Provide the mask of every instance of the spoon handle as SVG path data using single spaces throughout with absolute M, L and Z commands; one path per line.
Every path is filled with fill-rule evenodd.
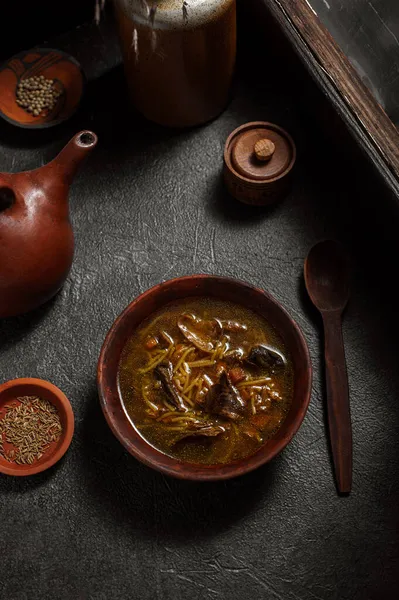
M 323 312 L 323 319 L 325 335 L 325 348 L 328 418 L 330 437 L 337 486 L 339 493 L 350 493 L 352 483 L 352 431 L 350 411 L 348 381 L 342 330 L 341 311 Z

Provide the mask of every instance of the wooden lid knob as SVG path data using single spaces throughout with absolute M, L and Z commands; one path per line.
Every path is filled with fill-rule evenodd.
M 257 141 L 254 146 L 254 151 L 257 159 L 264 162 L 269 160 L 273 155 L 275 151 L 275 144 L 269 139 L 265 138 Z

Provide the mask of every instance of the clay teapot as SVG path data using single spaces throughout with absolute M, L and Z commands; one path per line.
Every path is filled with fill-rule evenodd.
M 69 217 L 68 194 L 70 184 L 81 162 L 93 149 L 97 143 L 97 136 L 89 131 L 82 131 L 73 137 L 56 158 L 46 165 L 34 170 L 17 173 L 0 173 L 0 318 L 18 315 L 29 311 L 39 306 L 55 295 L 62 286 L 71 268 L 74 251 L 74 238 Z

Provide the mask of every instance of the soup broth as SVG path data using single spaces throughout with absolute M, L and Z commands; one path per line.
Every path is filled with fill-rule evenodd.
M 126 411 L 132 423 L 141 436 L 154 447 L 172 457 L 190 462 L 211 465 L 226 463 L 252 455 L 279 430 L 292 403 L 293 385 L 293 371 L 291 359 L 280 337 L 264 318 L 244 307 L 225 301 L 203 297 L 186 299 L 169 304 L 153 314 L 135 331 L 123 350 L 119 367 L 119 390 Z

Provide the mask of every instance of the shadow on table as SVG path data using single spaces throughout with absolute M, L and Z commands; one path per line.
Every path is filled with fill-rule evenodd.
M 176 540 L 211 536 L 232 526 L 256 508 L 258 504 L 267 502 L 276 480 L 275 468 L 278 460 L 245 476 L 224 482 L 197 483 L 169 478 L 144 466 L 126 452 L 110 431 L 100 408 L 97 393 L 94 389 L 86 402 L 87 407 L 82 434 L 83 451 L 81 453 L 88 491 L 95 506 L 101 505 L 104 510 L 128 530 L 139 530 L 144 535 L 155 537 L 163 535 L 172 536 Z
M 209 199 L 207 208 L 212 215 L 222 222 L 226 220 L 231 224 L 236 225 L 247 224 L 252 222 L 257 223 L 264 220 L 273 215 L 273 213 L 279 210 L 279 202 L 268 206 L 258 206 L 245 204 L 235 199 L 229 192 L 226 187 L 222 172 L 215 180 Z
M 319 312 L 311 302 L 306 289 L 304 277 L 300 277 L 298 281 L 298 294 L 305 313 L 309 319 L 314 325 L 318 332 L 318 360 L 316 364 L 313 364 L 313 373 L 318 373 L 321 402 L 323 406 L 323 419 L 324 433 L 327 444 L 331 473 L 334 478 L 334 467 L 332 451 L 330 442 L 327 406 L 326 374 L 324 352 L 324 337 L 322 319 Z
M 43 472 L 34 475 L 18 477 L 0 474 L 1 480 L 1 495 L 8 495 L 6 494 L 16 495 L 28 493 L 37 488 L 48 486 L 50 481 L 57 475 L 58 470 L 63 468 L 63 463 L 66 457 L 62 457 L 55 465 Z
M 52 310 L 56 301 L 57 295 L 40 307 L 28 313 L 14 317 L 0 319 L 0 352 L 8 347 L 16 344 L 26 336 L 30 334 L 47 316 Z

